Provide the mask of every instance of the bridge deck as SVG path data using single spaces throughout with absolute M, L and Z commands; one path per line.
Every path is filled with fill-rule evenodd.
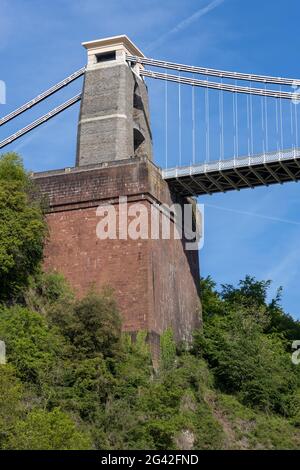
M 277 152 L 256 155 L 251 157 L 242 157 L 233 159 L 168 169 L 162 171 L 163 177 L 175 191 L 183 195 L 187 195 L 191 196 L 217 193 L 246 188 L 252 188 L 260 186 L 268 186 L 274 184 L 281 184 L 292 181 L 296 182 L 300 180 L 300 149 L 290 149 Z

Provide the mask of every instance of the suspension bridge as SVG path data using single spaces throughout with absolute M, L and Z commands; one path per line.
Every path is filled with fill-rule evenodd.
M 92 285 L 98 288 L 109 285 L 114 289 L 123 317 L 123 327 L 127 332 L 148 331 L 152 351 L 159 353 L 160 335 L 168 328 L 172 328 L 177 341 L 190 341 L 193 332 L 199 325 L 199 268 L 198 245 L 194 243 L 201 231 L 194 200 L 188 197 L 300 181 L 299 116 L 300 93 L 298 80 L 206 68 L 147 58 L 125 35 L 83 43 L 87 53 L 87 64 L 64 79 L 0 119 L 1 128 L 32 109 L 79 79 L 84 78 L 82 91 L 1 141 L 0 149 L 4 149 L 80 101 L 76 159 L 75 167 L 35 173 L 32 177 L 48 202 L 46 212 L 49 235 L 45 248 L 44 264 L 45 270 L 61 272 L 79 294 L 88 291 Z M 120 218 L 124 211 L 123 199 L 134 214 L 137 205 L 148 213 L 158 213 L 158 232 L 148 237 L 126 237 L 132 217 L 125 217 L 117 237 L 99 239 L 96 228 L 99 222 L 98 208 L 106 210 L 107 204 L 114 205 Z M 174 201 L 182 207 L 191 209 L 190 226 L 196 228 L 192 239 L 190 229 L 183 240 L 175 236 L 178 219 L 172 208 Z M 166 220 L 170 227 L 170 237 L 161 236 Z M 150 122 L 149 98 L 151 106 L 152 126 Z M 170 209 L 157 211 L 158 207 Z M 187 219 L 183 215 L 182 226 Z
M 235 72 L 176 63 L 148 58 L 141 54 L 133 55 L 127 53 L 125 60 L 134 73 L 147 82 L 157 80 L 165 83 L 162 114 L 165 118 L 165 165 L 161 168 L 162 176 L 174 191 L 184 196 L 196 196 L 270 185 L 300 181 L 300 151 L 298 143 L 299 129 L 298 105 L 300 101 L 299 80 L 295 79 Z M 83 67 L 0 119 L 0 127 L 10 122 L 86 74 L 87 67 Z M 82 99 L 81 92 L 0 142 L 0 150 L 4 148 L 72 106 Z M 182 156 L 183 138 L 182 126 L 187 124 L 182 122 L 183 109 L 182 96 L 184 88 L 191 89 L 190 118 L 190 150 L 189 163 L 184 165 Z M 170 110 L 171 85 L 178 87 L 176 93 L 178 120 L 178 128 L 171 133 L 169 124 L 170 114 L 175 114 Z M 178 138 L 178 158 L 170 158 L 169 142 Z M 196 103 L 196 89 L 203 90 L 203 103 L 199 110 Z M 104 62 L 117 59 L 111 52 L 101 55 L 99 61 Z M 254 152 L 257 139 L 262 139 L 262 148 L 260 152 Z M 197 143 L 202 138 L 202 149 L 197 151 Z M 244 144 L 245 152 L 241 154 L 241 148 Z M 237 100 L 239 96 L 243 97 L 243 102 Z M 200 123 L 196 124 L 196 114 Z

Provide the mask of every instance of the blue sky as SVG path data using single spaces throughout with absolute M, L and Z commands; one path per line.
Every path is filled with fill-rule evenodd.
M 0 80 L 5 80 L 7 87 L 7 104 L 0 106 L 0 115 L 4 115 L 85 64 L 85 52 L 80 42 L 118 34 L 126 34 L 150 57 L 195 65 L 277 76 L 300 77 L 298 20 L 300 12 L 300 4 L 295 0 L 250 0 L 214 0 L 159 0 L 123 0 L 54 0 L 50 2 L 38 0 L 0 0 Z M 210 274 L 219 283 L 235 283 L 248 273 L 260 279 L 273 279 L 273 293 L 279 285 L 284 287 L 283 306 L 293 315 L 300 318 L 300 291 L 299 287 L 300 267 L 300 211 L 299 183 L 217 195 L 200 199 L 205 205 L 205 243 L 200 255 L 202 276 Z M 78 111 L 78 105 L 6 149 L 16 150 L 23 156 L 26 168 L 36 171 L 74 165 Z M 164 110 L 162 106 L 163 84 L 149 83 L 156 163 L 164 164 Z M 82 83 L 78 82 L 0 130 L 0 140 L 79 91 Z M 187 138 L 183 151 L 184 159 L 190 160 L 191 146 Z M 189 110 L 190 103 L 187 91 L 183 91 L 183 102 Z M 201 104 L 199 96 L 199 120 L 201 120 Z M 178 93 L 170 88 L 170 96 Z M 175 142 L 178 130 L 174 128 Z M 171 121 L 170 130 L 176 125 Z

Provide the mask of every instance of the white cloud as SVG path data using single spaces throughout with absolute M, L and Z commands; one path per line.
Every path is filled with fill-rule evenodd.
M 220 5 L 224 3 L 225 0 L 213 0 L 212 2 L 196 11 L 196 12 L 187 18 L 181 21 L 174 27 L 166 33 L 161 36 L 156 40 L 146 47 L 146 50 L 149 51 L 154 49 L 162 44 L 166 41 L 172 36 L 185 29 L 200 18 L 206 15 Z

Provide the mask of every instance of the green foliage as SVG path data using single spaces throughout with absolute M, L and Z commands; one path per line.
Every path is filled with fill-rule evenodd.
M 250 276 L 246 276 L 245 279 L 239 282 L 238 288 L 234 287 L 233 285 L 227 284 L 222 285 L 222 289 L 221 294 L 222 299 L 228 302 L 233 305 L 243 306 L 248 307 L 256 307 L 258 308 L 266 305 L 267 293 L 269 288 L 271 284 L 271 280 L 265 281 L 258 281 L 254 278 Z M 276 303 L 276 299 L 272 301 Z
M 110 371 L 114 366 L 115 359 L 111 354 L 119 355 L 121 347 L 120 318 L 111 297 L 106 292 L 102 295 L 90 294 L 78 301 L 69 293 L 68 288 L 52 289 L 57 283 L 57 277 L 42 275 L 42 286 L 50 286 L 50 290 L 38 292 L 39 280 L 26 298 L 43 310 L 43 315 L 21 306 L 5 307 L 0 308 L 0 337 L 6 341 L 8 361 L 15 366 L 15 374 L 21 379 L 27 393 L 27 401 L 30 405 L 27 412 L 22 405 L 22 396 L 16 396 L 16 403 L 6 404 L 5 413 L 13 406 L 23 408 L 22 415 L 13 425 L 11 430 L 6 432 L 2 447 L 24 449 L 56 449 L 91 448 L 92 444 L 87 430 L 89 425 L 97 419 L 115 385 L 116 380 Z M 63 307 L 67 307 L 67 321 L 55 324 L 55 320 L 62 311 Z M 71 416 L 77 416 L 76 422 L 81 423 L 82 431 L 78 430 Z M 77 335 L 84 335 L 83 347 L 78 342 Z M 44 298 L 44 302 L 38 299 L 39 294 Z M 89 311 L 91 315 L 90 322 L 87 318 Z M 11 377 L 18 383 L 17 378 Z
M 0 419 L 3 431 L 0 438 L 0 447 L 7 449 L 157 449 L 190 449 L 297 448 L 299 440 L 299 372 L 292 365 L 281 333 L 270 332 L 271 314 L 268 304 L 247 299 L 247 294 L 240 296 L 231 291 L 230 299 L 216 292 L 212 281 L 204 282 L 205 298 L 204 307 L 206 318 L 204 329 L 196 333 L 193 351 L 177 354 L 172 334 L 169 329 L 161 336 L 162 356 L 159 370 L 153 370 L 146 332 L 139 332 L 135 338 L 120 332 L 120 318 L 111 293 L 105 292 L 100 295 L 92 292 L 82 299 L 76 299 L 64 281 L 56 274 L 40 274 L 32 280 L 26 296 L 27 306 L 2 307 L 0 311 L 0 337 L 6 341 L 9 365 L 1 367 L 7 374 L 0 376 L 0 389 L 7 389 L 7 402 L 0 407 Z M 286 434 L 280 441 L 280 426 Z
M 245 281 L 241 281 L 237 290 L 230 286 L 224 286 L 220 295 L 214 291 L 205 294 L 209 300 L 213 298 L 218 305 L 218 309 L 209 310 L 211 303 L 207 306 L 206 321 L 204 331 L 197 334 L 195 340 L 195 352 L 200 353 L 207 359 L 216 379 L 216 383 L 220 389 L 228 393 L 236 393 L 240 400 L 244 403 L 268 412 L 272 411 L 285 416 L 292 416 L 295 410 L 297 390 L 300 382 L 299 373 L 292 364 L 290 356 L 285 349 L 285 344 L 279 335 L 269 331 L 272 318 L 271 311 L 274 307 L 274 300 L 271 305 L 266 304 L 267 291 L 270 282 L 258 282 L 248 276 Z M 203 280 L 206 290 L 213 289 L 211 282 Z
M 209 278 L 201 281 L 204 290 L 209 292 L 208 296 L 214 297 L 223 300 L 223 310 L 226 305 L 238 307 L 244 306 L 246 308 L 259 309 L 264 308 L 270 318 L 265 332 L 273 333 L 271 332 L 279 333 L 284 337 L 290 341 L 300 337 L 300 322 L 295 320 L 289 315 L 284 312 L 280 305 L 282 292 L 282 288 L 279 288 L 275 297 L 268 303 L 267 301 L 268 291 L 271 285 L 271 281 L 257 281 L 254 277 L 247 276 L 239 282 L 238 288 L 231 285 L 223 285 L 220 295 L 214 290 L 215 286 L 211 284 L 211 279 Z M 208 309 L 211 311 L 211 304 Z
M 160 355 L 162 369 L 167 369 L 171 368 L 174 364 L 174 363 L 176 356 L 176 345 L 174 339 L 173 331 L 171 329 L 167 329 L 161 336 L 160 341 L 160 351 L 161 357 Z
M 226 444 L 229 449 L 241 449 L 245 450 L 250 449 L 259 450 L 263 449 L 270 450 L 283 450 L 298 449 L 300 435 L 297 429 L 286 419 L 274 414 L 260 412 L 249 408 L 241 404 L 234 396 L 222 394 L 218 394 L 216 398 L 216 406 L 228 430 L 227 434 L 229 437 Z
M 101 295 L 91 292 L 81 300 L 75 300 L 72 298 L 66 298 L 63 290 L 63 298 L 58 302 L 54 302 L 48 311 L 50 321 L 58 327 L 63 335 L 67 338 L 79 354 L 83 357 L 94 357 L 101 354 L 105 357 L 112 357 L 120 351 L 121 337 L 121 319 L 111 291 L 105 289 Z
M 70 361 L 68 366 L 62 374 L 58 383 L 59 387 L 55 396 L 52 396 L 52 405 L 58 405 L 73 414 L 76 413 L 84 421 L 91 423 L 97 418 L 99 411 L 105 404 L 114 384 L 114 379 L 107 366 L 106 362 L 100 357 Z
M 21 404 L 22 390 L 22 386 L 20 382 L 16 377 L 13 367 L 9 365 L 0 365 L 0 397 L 1 395 L 0 404 L 0 449 L 2 448 L 9 434 L 20 417 L 22 408 Z
M 99 353 L 106 357 L 113 357 L 119 349 L 121 333 L 121 320 L 114 300 L 110 292 L 105 292 L 100 296 L 92 292 L 86 297 L 74 305 L 74 322 L 72 326 L 73 331 L 70 338 L 75 347 L 81 350 L 85 357 L 89 357 Z
M 11 153 L 0 156 L 0 301 L 10 301 L 20 296 L 24 290 L 28 283 L 28 276 L 36 271 L 38 265 L 42 258 L 43 246 L 43 242 L 45 235 L 45 227 L 42 210 L 40 205 L 36 199 L 32 198 L 32 184 L 28 176 L 24 170 L 20 158 L 15 154 Z
M 130 368 L 122 365 L 116 376 L 116 384 L 99 423 L 103 429 L 109 429 L 104 448 L 115 449 L 186 449 L 195 447 L 210 448 L 221 446 L 223 433 L 218 421 L 213 417 L 208 404 L 204 400 L 206 389 L 211 383 L 210 375 L 204 362 L 188 354 L 183 355 L 177 358 L 176 364 L 161 373 L 149 375 L 150 369 L 142 369 L 140 362 L 143 358 L 135 359 L 140 354 L 135 349 L 135 356 L 127 358 L 126 362 L 130 364 Z M 191 437 L 192 443 L 190 447 L 186 441 L 186 433 Z M 130 385 L 126 386 L 127 379 L 135 376 L 135 381 L 131 381 Z
M 58 273 L 43 274 L 40 267 L 45 229 L 41 204 L 18 156 L 9 154 L 0 158 L 0 338 L 6 342 L 8 364 L 0 366 L 0 449 L 180 449 L 299 449 L 300 435 L 300 371 L 291 363 L 290 340 L 300 339 L 300 324 L 282 310 L 280 303 L 281 291 L 268 303 L 269 281 L 258 281 L 248 275 L 238 286 L 223 285 L 220 293 L 211 278 L 201 280 L 204 328 L 195 332 L 193 346 L 190 351 L 176 349 L 172 331 L 168 330 L 161 335 L 161 356 L 158 370 L 153 369 L 146 331 L 134 336 L 121 333 L 121 320 L 112 292 L 107 289 L 100 294 L 93 291 L 79 300 L 62 277 Z
M 212 316 L 216 315 L 220 315 L 223 313 L 225 313 L 224 304 L 221 299 L 219 294 L 215 291 L 216 284 L 209 275 L 206 279 L 202 278 L 200 282 L 200 288 L 202 304 L 202 313 L 204 322 Z
M 91 442 L 88 436 L 78 431 L 73 421 L 64 413 L 60 410 L 56 408 L 50 412 L 43 410 L 35 410 L 30 412 L 24 420 L 18 422 L 5 447 L 9 449 L 30 450 L 83 450 L 91 448 Z
M 30 309 L 36 311 L 44 316 L 47 315 L 51 308 L 64 303 L 66 305 L 71 303 L 74 299 L 74 295 L 70 287 L 63 276 L 57 272 L 45 274 L 39 270 L 34 276 L 30 276 L 29 280 L 29 284 L 24 296 L 26 305 Z
M 22 381 L 27 382 L 43 387 L 54 365 L 64 346 L 63 342 L 53 329 L 49 330 L 46 320 L 41 315 L 21 306 L 14 306 L 12 307 L 0 307 L 0 337 L 5 341 L 7 348 L 7 355 L 8 361 L 13 363 L 16 369 L 16 372 Z

